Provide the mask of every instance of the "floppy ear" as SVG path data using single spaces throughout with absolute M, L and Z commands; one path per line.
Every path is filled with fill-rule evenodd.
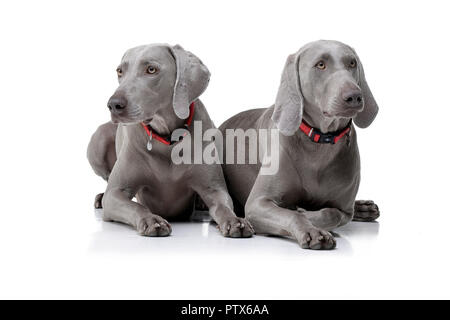
M 188 118 L 189 114 L 189 105 L 199 97 L 205 90 L 209 82 L 210 76 L 210 72 L 200 59 L 191 53 L 185 50 L 180 45 L 176 45 L 172 47 L 169 46 L 170 50 L 176 61 L 177 72 L 173 96 L 173 106 L 175 113 L 179 118 L 184 119 Z
M 293 135 L 298 129 L 302 121 L 303 107 L 303 98 L 300 87 L 299 68 L 299 62 L 300 52 L 289 56 L 286 61 L 284 69 L 282 74 L 281 81 L 277 95 L 273 114 L 272 115 L 272 119 L 281 133 L 284 135 L 289 136 Z
M 353 119 L 356 125 L 361 128 L 365 128 L 369 126 L 375 118 L 378 112 L 378 106 L 373 96 L 365 78 L 364 70 L 361 62 L 355 51 L 353 50 L 357 59 L 358 66 L 359 80 L 359 85 L 361 89 L 363 97 L 364 103 L 364 110 L 357 114 L 357 116 Z

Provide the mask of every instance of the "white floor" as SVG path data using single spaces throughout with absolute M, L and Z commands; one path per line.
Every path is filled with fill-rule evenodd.
M 172 223 L 173 233 L 169 238 L 147 238 L 139 236 L 133 228 L 117 223 L 110 223 L 101 221 L 101 210 L 96 210 L 96 217 L 95 230 L 92 234 L 88 252 L 95 254 L 115 254 L 126 253 L 159 255 L 170 253 L 174 255 L 191 251 L 198 253 L 211 254 L 219 252 L 226 255 L 244 254 L 263 255 L 271 252 L 281 256 L 317 254 L 314 252 L 300 249 L 296 241 L 272 236 L 256 236 L 249 239 L 231 239 L 222 237 L 215 224 L 206 222 L 179 222 Z M 336 230 L 339 246 L 338 250 L 340 255 L 352 255 L 354 250 L 367 250 L 376 241 L 380 226 L 379 222 L 369 223 L 352 222 L 348 225 Z M 356 249 L 351 244 L 352 239 L 359 242 Z
M 365 298 L 449 298 L 449 265 L 445 219 L 440 225 L 429 219 L 420 220 L 420 211 L 409 213 L 410 219 L 404 220 L 408 211 L 401 211 L 401 207 L 390 208 L 389 201 L 383 205 L 379 222 L 370 223 L 353 222 L 338 230 L 337 247 L 334 251 L 314 251 L 301 249 L 295 241 L 275 237 L 257 236 L 250 239 L 231 239 L 222 237 L 214 225 L 206 223 L 172 223 L 173 235 L 165 238 L 140 237 L 132 228 L 121 224 L 104 222 L 98 216 L 102 213 L 89 208 L 83 212 L 92 203 L 86 198 L 82 207 L 77 204 L 64 210 L 50 210 L 44 219 L 41 210 L 32 215 L 27 203 L 23 204 L 25 209 L 9 214 L 0 226 L 0 298 L 133 298 L 166 299 L 234 299 Z M 394 216 L 393 211 L 401 212 Z

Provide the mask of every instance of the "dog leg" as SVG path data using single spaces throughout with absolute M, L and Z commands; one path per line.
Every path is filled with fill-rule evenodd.
M 147 236 L 157 236 L 161 237 L 170 235 L 172 230 L 170 224 L 163 218 L 150 212 L 151 211 L 142 205 L 131 200 L 135 195 L 117 188 L 106 190 L 103 199 L 103 208 L 104 206 L 103 219 L 106 221 L 115 221 L 127 224 L 135 227 L 140 235 Z
M 218 189 L 213 189 L 210 187 L 204 187 L 202 188 L 198 188 L 196 191 L 208 207 L 210 215 L 218 225 L 219 229 L 223 236 L 235 238 L 244 238 L 251 237 L 254 233 L 253 227 L 251 225 L 245 218 L 240 218 L 236 216 L 233 210 L 233 202 L 226 190 Z
M 356 200 L 354 206 L 354 212 L 353 221 L 371 222 L 375 220 L 380 216 L 380 212 L 378 207 L 373 201 L 369 200 Z
M 347 213 L 341 210 L 334 208 L 324 208 L 320 210 L 316 211 L 307 211 L 298 207 L 297 211 L 302 212 L 306 217 L 315 227 L 329 231 L 330 231 L 338 227 L 346 224 L 351 221 L 352 217 L 352 213 Z
M 115 139 L 117 128 L 117 124 L 113 124 L 112 122 L 108 122 L 98 127 L 98 128 L 93 135 L 89 143 L 87 153 L 87 157 L 90 164 L 95 173 L 107 181 L 111 173 L 113 167 L 117 159 L 115 147 Z M 102 209 L 102 201 L 103 193 L 99 193 L 95 198 L 94 205 L 95 209 Z
M 292 237 L 296 239 L 302 248 L 307 249 L 333 249 L 336 245 L 336 241 L 330 233 L 313 225 L 305 215 L 304 212 L 301 212 L 280 207 L 271 199 L 264 197 L 260 197 L 255 199 L 250 199 L 246 206 L 246 215 L 258 234 L 262 233 L 275 235 Z

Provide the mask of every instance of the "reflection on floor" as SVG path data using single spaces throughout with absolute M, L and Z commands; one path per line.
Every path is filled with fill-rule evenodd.
M 89 249 L 90 253 L 160 253 L 177 252 L 181 253 L 193 251 L 197 252 L 220 252 L 224 253 L 229 252 L 246 253 L 251 249 L 252 254 L 273 252 L 291 254 L 291 253 L 310 252 L 309 250 L 302 250 L 294 240 L 271 236 L 258 235 L 248 239 L 232 239 L 221 236 L 215 224 L 206 222 L 182 222 L 172 223 L 172 236 L 160 238 L 139 236 L 132 227 L 118 223 L 105 222 L 101 220 L 101 209 L 95 213 L 98 219 L 95 221 L 97 230 L 93 234 Z M 347 254 L 352 252 L 354 244 L 360 246 L 368 245 L 375 240 L 379 231 L 379 223 L 375 222 L 371 223 L 353 222 L 334 231 L 337 241 L 337 248 L 335 252 Z

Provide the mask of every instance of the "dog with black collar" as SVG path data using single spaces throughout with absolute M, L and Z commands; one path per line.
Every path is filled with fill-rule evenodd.
M 379 217 L 379 207 L 372 201 L 355 201 L 360 181 L 360 160 L 355 131 L 352 121 L 358 126 L 364 128 L 369 126 L 377 115 L 378 107 L 366 81 L 362 64 L 355 51 L 345 44 L 335 41 L 316 41 L 308 44 L 287 58 L 275 104 L 270 108 L 245 111 L 234 116 L 221 125 L 220 130 L 225 133 L 227 129 L 277 129 L 281 134 L 279 140 L 279 171 L 272 175 L 261 174 L 261 164 L 224 164 L 224 171 L 230 193 L 235 201 L 235 205 L 245 209 L 245 215 L 257 233 L 291 237 L 297 240 L 302 248 L 317 249 L 333 249 L 337 244 L 330 231 L 353 220 L 372 221 Z M 264 162 L 269 163 L 274 159 L 263 150 L 266 154 Z

